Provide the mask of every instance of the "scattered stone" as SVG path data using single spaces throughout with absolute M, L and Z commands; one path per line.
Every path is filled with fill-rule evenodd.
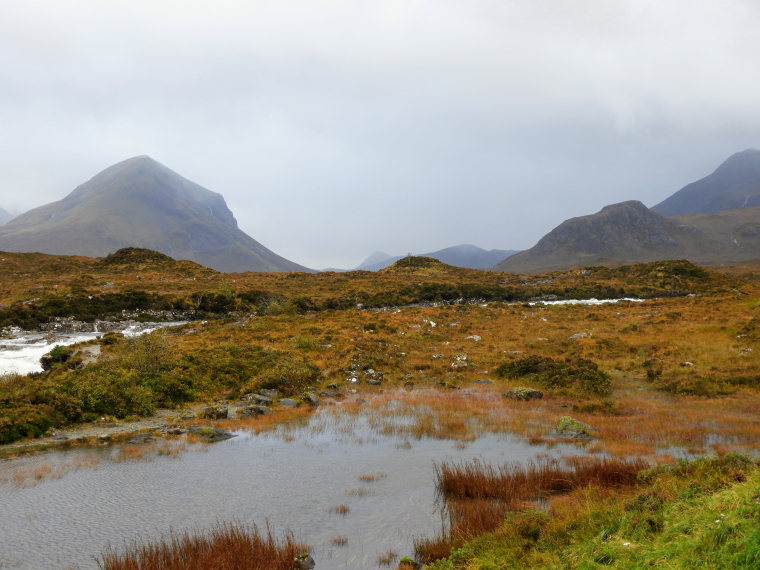
M 367 377 L 374 377 L 376 373 L 374 369 L 370 368 L 364 372 L 364 376 Z
M 307 553 L 304 553 L 297 557 L 296 557 L 294 561 L 298 570 L 311 570 L 315 568 L 315 562 L 311 555 Z
M 273 401 L 271 397 L 258 394 L 254 394 L 248 399 L 263 405 L 271 405 Z
M 229 431 L 221 428 L 213 427 L 208 427 L 190 426 L 189 429 L 190 433 L 202 437 L 209 442 L 214 442 L 226 440 L 236 436 L 236 435 Z
M 504 353 L 511 354 L 520 354 L 523 352 L 519 350 L 506 350 L 508 351 L 504 351 Z
M 558 421 L 552 434 L 557 437 L 584 439 L 588 439 L 596 437 L 590 432 L 595 432 L 596 428 L 568 416 L 563 416 Z
M 260 415 L 270 414 L 274 412 L 267 407 L 262 405 L 250 405 L 241 409 L 239 413 L 243 417 L 254 417 Z
M 435 359 L 439 359 L 443 357 L 443 355 L 441 354 L 435 354 L 431 356 L 433 357 L 431 358 Z
M 408 381 L 404 383 L 404 387 L 406 388 L 410 388 L 410 389 L 414 387 L 414 383 L 410 381 Z
M 216 405 L 214 406 L 206 406 L 202 408 L 200 413 L 200 417 L 213 420 L 227 419 L 229 412 L 229 408 L 225 405 Z
M 366 400 L 362 398 L 356 398 L 356 400 L 355 401 L 359 403 L 366 403 Z
M 326 386 L 328 390 L 330 390 L 337 391 L 339 388 L 338 384 L 334 383 L 331 383 Z
M 141 433 L 136 435 L 127 443 L 134 444 L 146 443 L 148 442 L 155 441 L 156 438 L 150 433 Z
M 302 394 L 302 400 L 310 406 L 314 407 L 319 406 L 319 400 L 315 393 L 311 392 L 306 392 Z
M 280 395 L 279 391 L 272 389 L 267 389 L 265 390 L 261 390 L 260 389 L 259 394 L 266 397 L 274 399 L 274 398 L 278 398 Z
M 97 439 L 99 443 L 105 443 L 110 442 L 111 438 L 112 437 L 108 434 L 100 434 Z
M 510 390 L 504 394 L 504 397 L 517 400 L 524 401 L 528 401 L 534 399 L 543 399 L 543 392 L 532 388 L 523 387 L 519 387 Z
M 366 381 L 368 385 L 378 386 L 382 384 L 382 383 L 380 380 L 376 379 L 370 379 Z
M 196 417 L 196 413 L 194 411 L 190 410 L 183 410 L 180 414 L 180 418 L 183 420 L 193 419 Z
M 180 435 L 188 433 L 188 430 L 181 428 L 169 428 L 166 433 L 170 434 L 171 435 Z
M 592 337 L 592 333 L 577 333 L 568 338 L 570 339 L 570 340 L 582 338 L 588 338 Z
M 324 344 L 320 346 L 322 347 L 320 348 L 332 348 L 332 344 Z
M 345 378 L 345 382 L 351 384 L 360 384 L 361 382 L 361 380 L 355 377 Z
M 472 335 L 467 337 L 466 338 L 466 339 L 470 339 L 475 341 L 476 342 L 477 342 L 483 339 L 478 335 Z
M 747 354 L 752 352 L 752 349 L 750 348 L 745 348 L 741 350 L 740 350 L 738 354 Z
M 493 384 L 493 382 L 489 380 L 484 379 L 480 379 L 480 380 L 471 381 L 471 384 L 482 385 L 489 385 Z
M 679 364 L 683 367 L 695 366 L 694 365 L 694 363 L 689 361 Z
M 279 404 L 283 406 L 290 407 L 297 407 L 300 403 L 294 399 L 286 398 L 279 400 Z
M 322 397 L 326 397 L 338 399 L 344 397 L 342 393 L 330 391 L 323 391 L 318 395 Z
M 55 441 L 61 442 L 68 441 L 69 438 L 65 435 L 59 431 L 55 431 L 52 435 L 52 439 Z

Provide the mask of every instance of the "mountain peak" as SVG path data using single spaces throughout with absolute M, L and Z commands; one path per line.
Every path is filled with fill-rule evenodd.
M 146 155 L 124 160 L 105 169 L 61 200 L 27 212 L 0 228 L 0 250 L 22 252 L 35 251 L 54 254 L 102 257 L 123 248 L 136 247 L 157 251 L 176 259 L 187 259 L 221 271 L 231 272 L 254 271 L 310 271 L 275 254 L 239 230 L 237 224 L 222 195 L 199 186 Z
M 748 149 L 734 154 L 724 161 L 713 173 L 702 179 L 688 185 L 652 208 L 657 211 L 668 216 L 696 213 L 707 214 L 728 210 L 760 206 L 760 150 Z

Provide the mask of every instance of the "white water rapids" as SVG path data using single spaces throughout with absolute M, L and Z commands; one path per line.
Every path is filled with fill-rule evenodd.
M 40 358 L 51 350 L 57 345 L 66 346 L 94 339 L 103 336 L 104 332 L 51 333 L 47 332 L 19 332 L 15 338 L 5 339 L 0 338 L 0 376 L 7 374 L 20 374 L 24 375 L 36 372 L 41 372 Z M 138 336 L 165 327 L 185 324 L 182 322 L 139 323 L 127 325 L 123 330 L 118 331 L 129 337 Z

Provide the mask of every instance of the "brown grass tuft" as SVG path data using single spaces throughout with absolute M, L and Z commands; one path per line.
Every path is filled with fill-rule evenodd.
M 237 523 L 219 523 L 210 529 L 194 533 L 171 533 L 152 543 L 135 543 L 120 552 L 109 546 L 98 561 L 101 570 L 240 570 L 292 570 L 294 559 L 308 548 L 296 542 L 291 532 L 286 532 L 280 539 L 274 536 L 270 527 L 266 526 L 266 532 L 261 532 L 257 526 Z
M 331 511 L 336 513 L 337 514 L 345 516 L 346 515 L 350 512 L 350 510 L 349 506 L 345 504 L 341 504 L 336 506 L 331 509 Z
M 495 498 L 508 503 L 529 499 L 538 494 L 559 493 L 590 485 L 602 487 L 616 487 L 633 485 L 640 470 L 647 468 L 649 464 L 641 459 L 628 459 L 586 457 L 570 461 L 567 466 L 554 459 L 544 459 L 524 465 L 517 463 L 510 463 L 495 467 L 476 460 L 457 464 L 446 463 L 434 464 L 437 487 L 440 493 L 450 498 Z

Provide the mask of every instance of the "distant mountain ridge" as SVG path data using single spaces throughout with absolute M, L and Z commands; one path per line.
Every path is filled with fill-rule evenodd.
M 624 264 L 664 260 L 685 259 L 694 263 L 710 264 L 721 263 L 739 263 L 760 259 L 760 207 L 723 211 L 712 214 L 694 214 L 666 217 L 637 201 L 630 201 L 607 206 L 595 214 L 569 219 L 547 234 L 532 248 L 519 253 L 494 266 L 491 270 L 514 273 L 537 273 L 596 265 L 614 266 Z
M 436 259 L 448 265 L 474 269 L 482 269 L 489 268 L 500 261 L 516 253 L 516 250 L 498 250 L 494 249 L 489 251 L 470 244 L 463 244 L 433 252 L 414 255 L 418 257 L 427 257 Z M 377 251 L 364 260 L 355 270 L 377 271 L 388 267 L 405 256 L 391 256 L 381 251 Z M 325 269 L 325 271 L 350 271 L 338 269 Z
M 710 175 L 686 186 L 652 208 L 662 214 L 668 216 L 697 213 L 709 214 L 721 211 L 760 206 L 760 150 L 748 149 L 734 154 L 725 161 Z
M 0 226 L 4 225 L 10 221 L 14 218 L 14 216 L 2 208 L 0 208 Z
M 267 271 L 312 271 L 272 252 L 240 230 L 223 197 L 188 180 L 147 156 L 140 156 L 123 161 L 108 168 L 78 187 L 62 200 L 36 208 L 19 216 L 0 228 L 0 251 L 25 252 L 103 257 L 125 247 L 137 247 L 157 251 L 176 259 L 187 259 L 222 272 Z

